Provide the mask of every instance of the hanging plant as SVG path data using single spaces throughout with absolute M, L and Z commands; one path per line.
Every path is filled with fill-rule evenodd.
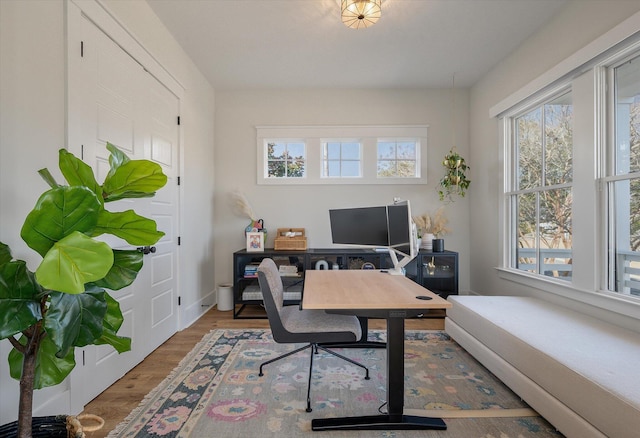
M 467 189 L 469 188 L 471 181 L 466 177 L 466 171 L 470 168 L 466 163 L 464 158 L 457 153 L 453 148 L 444 158 L 442 163 L 445 168 L 445 174 L 440 181 L 440 188 L 438 192 L 441 201 L 447 200 L 453 202 L 456 195 L 464 197 Z

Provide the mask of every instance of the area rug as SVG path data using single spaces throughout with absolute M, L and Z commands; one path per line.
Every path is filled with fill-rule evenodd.
M 275 344 L 269 330 L 215 330 L 206 335 L 173 372 L 111 433 L 108 437 L 285 437 L 304 436 L 341 438 L 346 437 L 443 437 L 456 438 L 561 437 L 550 424 L 534 412 L 503 384 L 442 331 L 407 331 L 405 347 L 405 414 L 436 414 L 446 420 L 447 431 L 311 431 L 311 419 L 317 418 L 358 415 L 375 415 L 384 411 L 386 396 L 386 350 L 370 348 L 341 349 L 337 351 L 369 367 L 371 379 L 365 381 L 363 369 L 321 351 L 314 357 L 311 398 L 313 412 L 305 412 L 309 357 L 309 349 L 264 367 L 264 376 L 258 376 L 260 363 L 294 349 L 295 345 Z M 370 340 L 385 340 L 385 331 L 369 331 Z

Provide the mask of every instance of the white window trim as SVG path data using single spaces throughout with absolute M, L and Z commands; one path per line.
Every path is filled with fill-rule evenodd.
M 357 126 L 256 126 L 257 166 L 257 185 L 320 185 L 343 184 L 367 184 L 371 185 L 382 184 L 390 185 L 427 184 L 427 125 L 386 125 L 382 126 L 366 125 Z M 412 178 L 377 178 L 377 141 L 382 138 L 389 139 L 409 139 L 419 141 L 417 155 L 420 165 L 418 171 L 419 176 Z M 287 139 L 303 140 L 306 145 L 306 170 L 304 178 L 266 178 L 264 169 L 266 165 L 265 142 L 274 139 L 280 140 Z M 322 144 L 328 139 L 345 141 L 356 140 L 361 143 L 361 155 L 362 177 L 322 177 Z

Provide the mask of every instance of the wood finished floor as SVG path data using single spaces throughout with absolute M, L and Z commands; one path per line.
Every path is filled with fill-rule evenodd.
M 87 433 L 87 438 L 103 438 L 120 423 L 141 402 L 145 395 L 155 388 L 179 363 L 182 358 L 200 341 L 205 334 L 212 330 L 220 328 L 268 328 L 268 321 L 264 319 L 233 319 L 232 312 L 221 312 L 214 308 L 209 311 L 190 327 L 175 334 L 142 362 L 85 406 L 85 412 L 101 416 L 105 421 L 105 425 L 101 430 Z M 444 319 L 411 319 L 406 321 L 406 329 L 440 330 L 444 329 Z M 373 329 L 385 329 L 385 320 L 370 320 L 369 327 Z

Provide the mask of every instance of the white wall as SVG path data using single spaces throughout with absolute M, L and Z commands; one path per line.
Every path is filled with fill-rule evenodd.
M 584 305 L 581 301 L 571 301 L 547 294 L 542 290 L 529 288 L 500 278 L 495 268 L 500 265 L 498 220 L 499 184 L 503 163 L 499 162 L 498 120 L 489 117 L 489 109 L 621 22 L 640 9 L 640 2 L 607 0 L 594 1 L 579 0 L 568 3 L 551 21 L 482 79 L 470 90 L 470 111 L 471 165 L 474 170 L 475 190 L 469 201 L 475 218 L 471 221 L 471 282 L 474 293 L 503 295 L 507 294 L 537 295 L 596 314 L 614 319 L 621 315 L 608 315 L 599 309 Z M 637 326 L 637 321 L 632 318 L 627 323 Z M 590 238 L 590 236 L 576 236 L 576 239 Z
M 237 189 L 245 194 L 257 215 L 264 220 L 266 228 L 272 231 L 267 240 L 267 246 L 272 247 L 276 228 L 301 227 L 306 229 L 309 247 L 321 248 L 332 247 L 327 209 L 351 206 L 385 205 L 397 197 L 411 200 L 414 215 L 435 211 L 441 204 L 436 191 L 437 183 L 443 174 L 442 158 L 452 146 L 451 90 L 246 90 L 242 91 L 216 91 L 215 136 L 216 140 L 215 245 L 215 272 L 218 283 L 232 281 L 232 253 L 245 246 L 243 231 L 249 219 L 235 216 L 230 209 L 228 201 L 229 194 Z M 428 124 L 428 185 L 357 185 L 265 186 L 256 184 L 256 163 L 257 151 L 255 125 L 389 125 Z M 464 198 L 446 206 L 446 213 L 453 232 L 445 237 L 445 248 L 460 252 L 460 290 L 469 290 L 469 219 L 468 198 Z M 468 155 L 468 90 L 456 90 L 457 150 L 464 156 Z M 470 177 L 474 181 L 475 171 L 472 163 Z M 476 183 L 472 183 L 469 197 L 473 195 Z
M 41 193 L 48 188 L 38 175 L 37 170 L 43 167 L 57 170 L 57 150 L 66 145 L 65 3 L 61 0 L 32 0 L 28 1 L 2 0 L 0 4 L 0 241 L 11 245 L 14 257 L 27 260 L 33 270 L 40 259 L 18 238 L 22 223 Z M 202 299 L 211 301 L 215 283 L 212 270 L 213 258 L 213 141 L 214 91 L 186 55 L 155 17 L 145 1 L 135 0 L 126 2 L 114 1 L 105 2 L 112 12 L 151 53 L 186 88 L 182 103 L 183 169 L 183 211 L 181 227 L 184 243 L 180 252 L 180 276 L 182 301 L 185 308 L 183 326 L 193 321 L 205 308 L 201 307 Z M 2 340 L 0 347 L 0 424 L 17 419 L 18 384 L 9 377 L 6 358 L 10 348 L 8 341 Z M 52 412 L 38 412 L 37 405 L 54 392 L 62 390 L 66 383 L 52 390 L 36 391 L 36 413 L 42 415 L 50 413 L 70 413 L 70 400 L 60 400 Z

